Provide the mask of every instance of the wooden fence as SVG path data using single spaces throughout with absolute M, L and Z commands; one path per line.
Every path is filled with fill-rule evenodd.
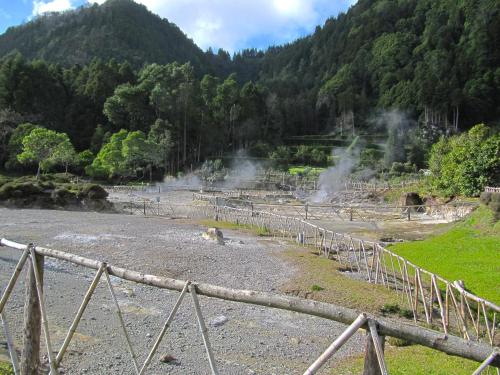
M 474 374 L 480 374 L 488 365 L 500 367 L 500 359 L 498 349 L 484 343 L 467 341 L 450 334 L 444 335 L 440 332 L 399 322 L 384 319 L 343 307 L 320 302 L 256 291 L 231 289 L 213 285 L 173 279 L 140 273 L 69 253 L 36 246 L 20 244 L 1 238 L 0 245 L 19 250 L 21 255 L 13 273 L 0 298 L 0 313 L 15 374 L 35 374 L 40 360 L 40 332 L 43 331 L 51 375 L 58 375 L 61 363 L 96 288 L 103 274 L 115 307 L 115 313 L 122 329 L 123 336 L 136 374 L 145 374 L 185 295 L 190 294 L 212 374 L 218 374 L 216 356 L 212 350 L 208 330 L 205 324 L 198 295 L 202 295 L 218 299 L 244 303 L 297 312 L 329 319 L 350 325 L 305 371 L 304 374 L 315 374 L 348 339 L 361 328 L 366 328 L 367 339 L 364 374 L 388 374 L 384 356 L 384 336 L 390 336 L 410 341 L 449 354 L 481 362 Z M 120 306 L 110 279 L 110 275 L 126 280 L 151 286 L 180 292 L 179 297 L 143 363 L 139 363 L 135 350 L 123 318 Z M 97 271 L 58 351 L 53 351 L 53 343 L 51 339 L 43 289 L 43 267 L 45 256 Z M 28 269 L 25 308 L 30 310 L 25 312 L 23 349 L 20 362 L 17 356 L 17 352 L 9 331 L 5 308 L 22 270 L 27 265 Z
M 470 213 L 478 204 L 458 201 L 445 204 L 421 205 L 382 205 L 317 204 L 299 204 L 295 202 L 282 204 L 258 203 L 254 201 L 253 196 L 243 193 L 231 195 L 193 193 L 193 200 L 206 201 L 213 205 L 222 203 L 227 206 L 251 208 L 262 211 L 273 212 L 277 211 L 286 216 L 294 216 L 311 221 L 318 220 L 367 221 L 409 220 L 442 220 L 453 221 L 461 219 Z M 274 201 L 278 198 L 286 198 L 287 196 L 275 195 Z M 287 199 L 295 199 L 290 195 Z
M 344 233 L 339 233 L 326 229 L 300 218 L 281 215 L 271 212 L 209 204 L 197 205 L 156 204 L 145 201 L 141 203 L 131 203 L 128 207 L 130 213 L 175 217 L 206 218 L 259 227 L 268 231 L 274 235 L 281 236 L 296 241 L 302 245 L 312 247 L 320 255 L 337 261 L 346 271 L 359 273 L 368 283 L 379 284 L 394 291 L 400 296 L 401 306 L 416 323 L 440 329 L 446 334 L 451 331 L 461 335 L 468 340 L 486 340 L 492 345 L 498 345 L 497 328 L 499 324 L 497 317 L 500 307 L 467 291 L 459 281 L 452 282 L 422 268 L 386 248 L 380 243 L 359 239 Z
M 485 187 L 485 192 L 496 193 L 500 193 L 500 187 Z

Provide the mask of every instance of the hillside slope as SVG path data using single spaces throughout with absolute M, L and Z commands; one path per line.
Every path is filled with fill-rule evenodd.
M 100 7 L 96 4 L 70 11 L 45 15 L 23 25 L 9 28 L 0 38 L 0 57 L 18 50 L 26 59 L 41 59 L 66 65 L 86 64 L 96 57 L 106 61 L 113 57 L 120 62 L 127 60 L 135 67 L 141 67 L 145 62 L 166 64 L 173 61 L 184 62 L 190 61 L 195 67 L 206 69 L 208 63 L 204 53 L 176 25 L 149 12 L 146 7 L 129 0 L 109 0 Z

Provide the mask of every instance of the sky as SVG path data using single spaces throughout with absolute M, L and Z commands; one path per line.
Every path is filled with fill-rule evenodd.
M 317 25 L 322 25 L 326 19 L 345 11 L 358 0 L 135 0 L 136 2 L 144 4 L 149 10 L 176 24 L 200 47 L 205 50 L 210 47 L 214 49 L 223 48 L 229 52 L 233 52 L 246 48 L 264 49 L 272 45 L 280 45 L 311 33 Z M 103 3 L 105 0 L 0 0 L 0 34 L 4 32 L 8 27 L 18 25 L 46 12 L 67 10 L 91 3 Z

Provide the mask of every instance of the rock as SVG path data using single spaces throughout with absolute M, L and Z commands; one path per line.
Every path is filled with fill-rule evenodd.
M 177 359 L 171 355 L 167 354 L 165 354 L 161 356 L 159 360 L 163 363 L 173 363 L 177 362 Z
M 218 316 L 211 321 L 210 324 L 211 325 L 215 327 L 218 327 L 224 325 L 229 320 L 226 316 L 222 315 L 221 315 L 219 316 Z
M 217 228 L 208 228 L 207 231 L 202 234 L 202 237 L 208 240 L 211 240 L 216 241 L 220 244 L 224 244 L 223 234 L 221 230 Z
M 399 203 L 400 206 L 418 206 L 423 204 L 423 201 L 419 194 L 415 192 L 406 192 L 408 193 L 403 193 L 400 198 Z

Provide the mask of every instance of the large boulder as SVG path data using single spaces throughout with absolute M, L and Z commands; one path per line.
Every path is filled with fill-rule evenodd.
M 224 244 L 223 234 L 221 230 L 217 228 L 213 227 L 215 228 L 208 228 L 206 232 L 202 233 L 202 237 L 208 240 L 216 241 L 220 244 Z
M 403 193 L 400 198 L 399 203 L 400 206 L 419 206 L 423 204 L 423 201 L 419 194 L 415 192 L 406 192 L 408 193 Z

